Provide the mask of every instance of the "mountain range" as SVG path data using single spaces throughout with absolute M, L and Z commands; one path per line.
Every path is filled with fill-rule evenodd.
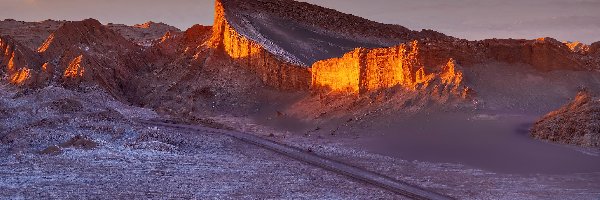
M 468 110 L 518 110 L 526 112 L 547 112 L 563 103 L 582 86 L 594 91 L 600 90 L 597 77 L 600 69 L 600 42 L 589 44 L 560 42 L 554 39 L 543 37 L 535 40 L 513 39 L 493 39 L 474 41 L 456 38 L 431 30 L 414 31 L 399 25 L 383 24 L 315 5 L 289 0 L 217 0 L 215 4 L 215 20 L 212 26 L 196 25 L 184 31 L 162 23 L 149 22 L 132 26 L 113 24 L 104 25 L 96 20 L 25 22 L 6 20 L 0 22 L 0 66 L 6 81 L 27 91 L 52 85 L 81 90 L 97 85 L 122 102 L 152 108 L 174 116 L 189 116 L 195 113 L 231 113 L 245 115 L 262 109 L 267 102 L 280 102 L 278 110 L 291 116 L 306 120 L 325 121 L 349 115 L 360 116 L 379 111 L 378 116 L 408 110 L 415 111 L 433 108 Z

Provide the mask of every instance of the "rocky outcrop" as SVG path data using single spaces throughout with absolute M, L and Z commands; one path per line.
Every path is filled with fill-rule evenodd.
M 45 43 L 38 50 L 45 60 L 53 65 L 54 73 L 54 81 L 70 86 L 76 86 L 81 84 L 79 83 L 97 84 L 103 87 L 114 96 L 119 99 L 129 99 L 131 94 L 140 86 L 136 81 L 137 74 L 143 73 L 147 66 L 147 61 L 143 54 L 142 48 L 113 31 L 105 27 L 96 20 L 90 19 L 79 22 L 69 22 L 53 33 Z
M 105 27 L 98 21 L 94 19 L 86 19 L 86 20 L 74 22 L 67 22 L 60 28 L 51 34 L 41 46 L 36 50 L 47 58 L 53 59 L 60 56 L 67 50 L 64 49 L 75 48 L 79 49 L 82 51 L 90 51 L 92 47 L 103 47 L 105 51 L 110 49 L 121 52 L 126 51 L 134 51 L 139 48 L 134 44 L 115 32 Z
M 210 47 L 218 51 L 222 51 L 237 63 L 248 70 L 254 72 L 265 84 L 279 89 L 288 90 L 308 90 L 310 83 L 310 71 L 305 67 L 279 59 L 273 54 L 256 42 L 242 35 L 230 25 L 225 8 L 220 0 L 216 1 L 215 21 L 213 27 L 213 32 L 209 44 Z
M 600 57 L 600 42 L 595 42 L 590 45 L 589 50 L 590 54 L 597 55 L 599 55 Z
M 179 58 L 197 58 L 196 54 L 205 48 L 204 43 L 211 37 L 212 31 L 212 27 L 210 26 L 195 25 L 183 32 L 166 32 L 160 39 L 155 41 L 151 48 L 146 52 L 150 54 L 149 59 L 155 60 L 167 58 L 170 62 Z
M 428 62 L 433 66 L 425 67 L 422 63 L 422 57 L 419 43 L 415 40 L 414 42 L 400 45 L 395 47 L 372 49 L 359 48 L 339 58 L 335 58 L 317 62 L 312 66 L 312 87 L 316 90 L 325 90 L 335 92 L 351 93 L 360 94 L 378 90 L 400 86 L 406 89 L 414 91 L 420 88 L 426 88 L 436 80 L 436 93 L 452 93 L 462 97 L 468 89 L 463 82 L 463 74 L 457 69 L 456 62 L 451 58 L 444 58 L 445 62 L 436 63 Z
M 38 70 L 43 67 L 37 54 L 13 39 L 9 36 L 0 36 L 0 52 L 2 53 L 0 57 L 0 71 L 7 79 L 11 83 L 15 85 L 32 87 L 36 87 L 43 83 L 44 80 L 48 78 L 48 75 L 43 71 Z
M 575 52 L 581 54 L 585 54 L 590 51 L 590 46 L 577 41 L 578 42 L 562 42 L 573 52 Z
M 570 103 L 564 106 L 558 110 L 550 113 L 537 122 L 531 130 L 531 135 L 535 138 L 554 142 L 600 148 L 600 99 L 593 97 L 588 91 L 583 91 L 578 93 L 574 100 Z
M 126 99 L 127 93 L 136 87 L 134 74 L 141 72 L 146 64 L 141 48 L 101 24 L 97 20 L 90 19 L 78 22 L 68 22 L 51 34 L 41 46 L 35 52 L 23 47 L 9 37 L 2 37 L 0 44 L 4 56 L 0 59 L 8 81 L 16 85 L 39 86 L 51 84 L 62 84 L 66 86 L 79 87 L 81 83 L 101 85 L 116 98 Z
M 207 45 L 219 52 L 223 52 L 241 66 L 257 74 L 265 84 L 281 89 L 296 90 L 311 87 L 318 90 L 325 89 L 342 92 L 362 93 L 401 85 L 406 88 L 414 88 L 419 84 L 426 82 L 427 77 L 441 72 L 451 58 L 455 63 L 466 66 L 489 62 L 524 63 L 543 71 L 560 70 L 585 70 L 599 68 L 592 62 L 585 61 L 582 51 L 575 45 L 571 48 L 567 45 L 550 38 L 543 38 L 536 40 L 496 40 L 468 41 L 455 38 L 430 30 L 415 32 L 399 26 L 381 24 L 309 4 L 292 1 L 257 1 L 217 0 L 216 5 L 215 21 L 211 38 Z M 337 48 L 332 48 L 319 42 L 305 41 L 306 38 L 326 41 Z M 415 41 L 418 46 L 404 43 L 407 41 Z M 394 47 L 380 48 L 369 48 L 388 45 Z M 318 18 L 327 15 L 327 20 Z
M 445 96 L 449 94 L 466 98 L 472 91 L 465 86 L 465 79 L 460 66 L 470 67 L 483 63 L 495 62 L 528 64 L 542 71 L 561 70 L 600 70 L 600 57 L 598 44 L 588 46 L 574 43 L 562 43 L 550 38 L 534 40 L 495 40 L 471 41 L 454 38 L 432 30 L 412 31 L 401 26 L 378 23 L 318 6 L 291 0 L 266 0 L 254 1 L 232 0 L 217 0 L 215 4 L 215 19 L 213 27 L 197 25 L 183 32 L 163 24 L 151 22 L 130 27 L 111 24 L 105 26 L 92 19 L 79 22 L 61 22 L 62 27 L 53 32 L 35 52 L 27 52 L 26 48 L 12 55 L 5 54 L 2 61 L 12 71 L 5 77 L 16 84 L 42 74 L 52 83 L 58 83 L 75 87 L 83 83 L 99 83 L 115 96 L 152 96 L 152 92 L 161 91 L 168 92 L 177 89 L 180 93 L 191 85 L 199 86 L 193 90 L 210 96 L 224 87 L 215 87 L 193 83 L 200 82 L 220 84 L 230 82 L 226 89 L 234 91 L 226 94 L 232 96 L 243 93 L 233 88 L 245 84 L 260 87 L 267 85 L 280 90 L 302 91 L 311 89 L 360 94 L 395 87 Z M 149 85 L 137 77 L 153 77 L 166 87 L 143 89 Z M 135 43 L 131 41 L 151 37 L 152 43 Z M 160 94 L 152 97 L 158 101 L 170 94 Z M 190 98 L 177 97 L 183 102 Z
M 495 39 L 491 40 L 486 40 L 479 42 L 478 46 L 483 47 L 483 52 L 485 52 L 485 58 L 508 63 L 521 63 L 528 64 L 542 71 L 563 70 L 580 70 L 600 68 L 600 65 L 592 64 L 585 64 L 581 54 L 574 52 L 565 44 L 551 38 L 541 38 L 534 40 L 516 40 L 512 39 L 500 40 Z
M 10 36 L 0 36 L 0 53 L 1 51 L 0 62 L 2 71 L 9 73 L 15 72 L 16 71 L 23 67 L 27 67 L 29 68 L 37 66 L 37 58 L 33 57 L 33 52 L 25 47 L 21 45 Z
M 225 18 L 227 22 L 237 33 L 259 45 L 279 59 L 300 66 L 308 67 L 317 61 L 340 56 L 359 47 L 371 48 L 395 46 L 400 43 L 408 41 L 414 37 L 415 32 L 398 25 L 389 25 L 375 22 L 362 18 L 311 4 L 289 0 L 244 1 L 240 0 L 219 0 L 218 4 L 222 5 Z
M 127 39 L 137 44 L 148 47 L 152 45 L 155 40 L 159 39 L 168 32 L 175 33 L 181 32 L 181 30 L 175 27 L 162 23 L 157 23 L 150 21 L 142 24 L 138 24 L 131 26 L 120 24 L 114 24 L 110 23 L 106 26 L 110 29 L 121 35 Z

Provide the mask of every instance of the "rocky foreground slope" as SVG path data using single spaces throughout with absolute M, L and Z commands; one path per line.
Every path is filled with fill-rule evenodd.
M 600 100 L 586 91 L 583 91 L 578 93 L 574 100 L 561 108 L 550 113 L 537 122 L 531 130 L 531 135 L 536 138 L 550 141 L 596 148 L 600 147 Z

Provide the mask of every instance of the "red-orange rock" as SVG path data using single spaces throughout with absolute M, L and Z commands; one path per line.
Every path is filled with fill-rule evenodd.
M 38 70 L 41 69 L 40 58 L 37 54 L 13 39 L 9 36 L 0 37 L 0 51 L 2 54 L 0 57 L 0 70 L 7 75 L 9 82 L 15 85 L 32 87 L 36 87 L 43 83 L 39 80 L 48 77 Z
M 223 51 L 236 62 L 247 69 L 256 73 L 261 80 L 267 85 L 286 90 L 308 90 L 310 83 L 310 71 L 305 67 L 284 61 L 278 58 L 266 50 L 259 44 L 241 35 L 231 26 L 227 20 L 225 9 L 221 1 L 217 0 L 215 7 L 215 21 L 213 27 L 213 32 L 209 43 L 210 47 L 219 51 Z
M 561 108 L 548 114 L 538 121 L 531 130 L 531 135 L 536 138 L 560 143 L 571 144 L 589 147 L 600 147 L 600 134 L 598 124 L 600 121 L 600 104 L 599 100 L 586 91 L 583 91 L 578 93 L 574 100 Z
M 364 93 L 389 88 L 396 86 L 401 86 L 409 90 L 416 90 L 418 85 L 429 85 L 434 79 L 439 78 L 440 80 L 439 84 L 444 88 L 448 87 L 447 92 L 463 95 L 461 90 L 463 85 L 463 74 L 456 69 L 456 64 L 454 60 L 450 58 L 446 58 L 446 63 L 442 63 L 435 66 L 425 67 L 421 62 L 419 44 L 416 40 L 411 43 L 389 48 L 368 49 L 360 48 L 341 57 L 317 62 L 312 66 L 312 84 L 314 89 L 324 89 L 336 92 Z M 426 73 L 426 69 L 430 70 L 429 74 Z

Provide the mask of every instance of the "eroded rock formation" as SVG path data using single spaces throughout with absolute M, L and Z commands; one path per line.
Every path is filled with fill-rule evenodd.
M 160 64 L 155 62 L 176 62 L 182 59 L 188 59 L 201 60 L 199 53 L 208 48 L 204 44 L 211 36 L 212 30 L 210 26 L 195 25 L 183 32 L 167 32 L 148 49 L 146 51 L 147 57 L 149 61 L 158 64 Z
M 346 92 L 359 94 L 399 86 L 413 91 L 419 88 L 426 88 L 437 79 L 441 80 L 434 83 L 439 84 L 434 86 L 438 92 L 447 92 L 463 96 L 467 95 L 463 93 L 469 89 L 464 85 L 462 72 L 457 70 L 456 63 L 453 58 L 446 58 L 444 63 L 436 63 L 426 68 L 421 61 L 423 59 L 420 54 L 419 43 L 415 40 L 414 42 L 400 45 L 395 47 L 387 48 L 369 49 L 359 48 L 341 57 L 317 62 L 312 66 L 312 88 L 319 90 L 323 89 L 335 92 Z
M 261 88 L 266 85 L 279 90 L 302 91 L 309 89 L 361 94 L 398 87 L 420 94 L 428 94 L 441 97 L 454 96 L 465 98 L 473 94 L 461 69 L 489 63 L 523 63 L 542 71 L 563 70 L 600 70 L 600 57 L 597 43 L 589 46 L 575 43 L 562 43 L 550 38 L 534 40 L 497 40 L 469 41 L 448 36 L 431 30 L 413 31 L 398 25 L 383 24 L 306 3 L 289 0 L 263 0 L 259 1 L 217 0 L 215 4 L 215 21 L 213 27 L 197 25 L 183 32 L 163 24 L 147 23 L 132 27 L 110 24 L 105 26 L 94 20 L 85 20 L 81 22 L 61 22 L 62 26 L 53 32 L 35 52 L 20 47 L 18 52 L 4 46 L 16 46 L 11 42 L 4 42 L 2 62 L 7 70 L 6 79 L 18 85 L 29 82 L 58 83 L 75 87 L 84 83 L 94 83 L 102 86 L 113 95 L 144 105 L 159 107 L 165 104 L 197 105 L 199 101 L 238 103 L 227 100 L 239 98 L 253 88 Z M 148 33 L 149 38 L 137 37 Z M 164 98 L 172 101 L 163 104 Z M 140 39 L 146 42 L 131 42 Z M 18 53 L 8 55 L 6 51 Z
M 34 87 L 42 81 L 41 79 L 48 78 L 39 70 L 42 66 L 40 57 L 34 52 L 13 39 L 9 36 L 0 36 L 0 51 L 2 54 L 0 57 L 0 70 L 7 78 L 9 82 L 15 85 Z
M 236 31 L 230 24 L 227 18 L 227 13 L 221 1 L 217 0 L 215 7 L 215 21 L 213 27 L 213 34 L 209 42 L 211 47 L 224 52 L 240 65 L 256 73 L 265 84 L 281 89 L 288 90 L 305 90 L 309 88 L 310 82 L 310 71 L 305 67 L 279 59 L 256 42 L 245 37 Z
M 588 91 L 583 91 L 578 93 L 574 100 L 556 111 L 550 113 L 537 122 L 531 130 L 531 135 L 536 138 L 549 141 L 591 147 L 600 147 L 600 99 L 593 97 Z
M 116 97 L 125 100 L 127 91 L 133 90 L 136 86 L 133 74 L 144 68 L 146 64 L 142 54 L 142 49 L 113 31 L 107 28 L 96 20 L 90 19 L 78 22 L 66 22 L 49 36 L 43 44 L 35 51 L 28 49 L 9 37 L 1 37 L 0 44 L 3 54 L 0 60 L 4 72 L 8 81 L 16 85 L 24 85 L 32 87 L 37 87 L 52 84 L 63 84 L 67 86 L 78 87 L 80 83 L 99 84 Z
M 138 24 L 131 26 L 120 24 L 114 24 L 110 23 L 106 26 L 110 29 L 116 32 L 131 41 L 142 46 L 148 47 L 152 45 L 155 40 L 162 37 L 165 33 L 169 32 L 174 33 L 178 33 L 182 31 L 178 28 L 162 23 L 158 23 L 149 21 L 142 24 Z

